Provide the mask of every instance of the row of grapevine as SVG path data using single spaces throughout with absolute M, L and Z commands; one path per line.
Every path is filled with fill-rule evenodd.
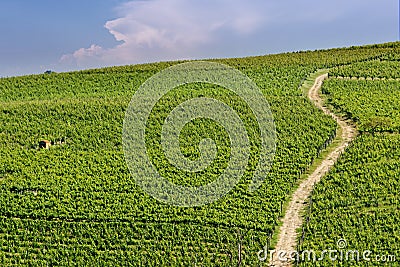
M 0 203 L 7 203 L 2 210 L 2 217 L 31 221 L 39 227 L 42 221 L 57 221 L 86 222 L 89 229 L 92 222 L 122 221 L 134 224 L 144 224 L 153 222 L 182 225 L 200 225 L 214 227 L 224 233 L 224 228 L 243 229 L 245 238 L 247 231 L 253 231 L 252 237 L 261 239 L 247 251 L 253 262 L 258 258 L 253 252 L 264 246 L 268 237 L 275 226 L 285 197 L 300 175 L 306 168 L 335 130 L 335 123 L 323 116 L 304 99 L 295 97 L 275 97 L 271 103 L 279 134 L 277 154 L 266 184 L 254 195 L 247 195 L 247 177 L 227 197 L 212 205 L 194 209 L 178 208 L 160 204 L 137 188 L 126 167 L 119 134 L 122 130 L 123 111 L 127 101 L 122 98 L 114 99 L 93 99 L 29 102 L 18 105 L 10 102 L 2 106 L 0 114 L 4 123 L 1 127 L 2 134 L 1 167 L 0 175 L 3 179 L 1 186 Z M 37 150 L 34 145 L 35 140 L 45 137 L 55 139 L 60 136 L 67 136 L 68 142 L 66 146 L 54 147 L 49 150 Z M 165 238 L 174 244 L 187 235 L 174 236 L 167 233 L 158 232 L 158 237 L 150 240 Z M 32 238 L 26 235 L 25 239 L 14 243 L 17 248 Z M 191 177 L 175 176 L 174 183 L 182 179 L 189 183 Z M 144 243 L 142 248 L 147 250 L 152 243 Z M 50 230 L 43 228 L 42 236 L 46 235 Z M 211 246 L 216 246 L 220 242 L 213 241 Z M 101 242 L 112 242 L 104 237 Z M 7 235 L 13 235 L 12 230 L 8 230 Z M 236 245 L 230 251 L 237 251 Z M 207 95 L 208 91 L 198 92 Z M 250 170 L 246 176 L 250 179 Z M 191 146 L 186 146 L 188 153 Z M 212 177 L 212 173 L 204 177 Z M 41 254 L 34 257 L 42 258 Z
M 376 261 L 384 257 L 400 260 L 400 226 L 399 221 L 400 213 L 398 208 L 400 204 L 399 192 L 400 184 L 400 153 L 398 149 L 400 145 L 400 136 L 391 134 L 363 134 L 357 139 L 339 161 L 333 170 L 315 187 L 312 197 L 312 207 L 308 222 L 305 227 L 305 237 L 299 251 L 313 250 L 319 259 L 323 250 L 333 250 L 342 251 L 344 256 L 349 251 L 359 251 L 359 262 L 352 258 L 338 257 L 335 262 L 326 255 L 324 260 L 305 260 L 299 266 L 353 266 L 380 266 L 385 263 Z M 369 261 L 363 258 L 363 252 L 368 250 L 372 252 L 367 257 Z M 347 242 L 344 248 L 342 243 L 336 244 L 341 239 Z M 391 261 L 386 263 L 390 266 L 395 266 L 395 262 Z
M 92 265 L 150 266 L 209 265 L 230 266 L 239 264 L 253 266 L 259 263 L 257 252 L 265 246 L 277 224 L 284 203 L 301 175 L 331 139 L 336 130 L 336 123 L 313 106 L 303 95 L 297 86 L 307 74 L 319 68 L 358 61 L 370 60 L 392 52 L 399 44 L 388 44 L 382 46 L 296 53 L 239 59 L 216 60 L 240 69 L 258 84 L 270 104 L 277 130 L 277 149 L 274 162 L 265 182 L 257 192 L 250 194 L 247 189 L 257 162 L 258 142 L 257 134 L 250 136 L 251 157 L 243 178 L 237 186 L 223 198 L 207 206 L 192 208 L 173 207 L 158 202 L 137 187 L 126 166 L 122 146 L 122 124 L 125 112 L 131 97 L 143 81 L 158 71 L 179 62 L 119 67 L 68 73 L 7 78 L 0 80 L 0 198 L 0 264 L 5 265 Z M 255 122 L 243 101 L 223 89 L 196 84 L 183 87 L 162 98 L 157 112 L 150 118 L 148 144 L 157 144 L 158 132 L 163 118 L 183 100 L 198 96 L 207 96 L 219 99 L 234 108 L 245 123 L 249 133 Z M 224 133 L 208 120 L 189 126 L 180 136 L 182 154 L 196 157 L 198 139 L 209 135 L 215 137 L 219 151 L 229 151 L 228 142 L 224 141 Z M 207 183 L 220 173 L 226 162 L 227 154 L 221 153 L 218 164 L 213 165 L 208 173 L 194 177 L 181 174 L 170 176 L 172 182 L 197 185 Z M 65 145 L 55 146 L 48 150 L 37 150 L 37 142 L 42 139 L 56 140 L 65 136 L 68 141 Z M 169 172 L 172 167 L 161 157 L 155 157 L 159 165 Z M 156 145 L 148 149 L 156 154 L 161 150 Z
M 346 77 L 369 78 L 375 78 L 396 79 L 400 78 L 400 61 L 386 61 L 376 60 L 374 61 L 359 62 L 348 65 L 341 66 L 334 68 L 330 71 L 329 75 L 335 77 Z
M 373 61 L 369 62 L 356 63 L 346 66 L 335 68 L 330 72 L 330 76 L 377 77 L 387 78 L 383 80 L 345 80 L 332 78 L 324 82 L 322 92 L 326 94 L 327 102 L 338 112 L 343 114 L 355 122 L 361 133 L 342 156 L 331 172 L 318 184 L 314 188 L 309 204 L 298 249 L 299 255 L 297 265 L 302 266 L 379 266 L 383 265 L 396 266 L 400 256 L 399 237 L 400 226 L 399 222 L 400 184 L 400 154 L 398 148 L 400 144 L 398 103 L 400 82 L 386 79 L 390 77 L 398 77 L 398 62 Z M 393 60 L 397 58 L 395 53 L 383 58 L 387 60 Z
M 333 78 L 328 80 L 323 84 L 322 91 L 326 96 L 329 104 L 333 106 L 338 111 L 344 114 L 351 119 L 356 122 L 361 132 L 368 132 L 385 131 L 398 132 L 400 128 L 400 112 L 398 108 L 400 104 L 400 89 L 399 91 L 400 82 L 383 80 L 374 81 L 362 80 L 342 80 Z
M 0 101 L 33 100 L 50 100 L 72 98 L 130 96 L 145 80 L 161 70 L 183 62 L 178 61 L 105 68 L 66 73 L 58 73 L 5 78 L 1 79 L 0 88 Z M 267 94 L 300 95 L 296 87 L 303 77 L 319 68 L 327 68 L 362 61 L 368 61 L 388 57 L 400 50 L 400 43 L 388 43 L 388 44 L 360 47 L 291 53 L 243 58 L 212 60 L 217 62 L 227 64 L 243 72 L 254 80 L 261 89 Z M 281 76 L 286 71 L 287 75 Z

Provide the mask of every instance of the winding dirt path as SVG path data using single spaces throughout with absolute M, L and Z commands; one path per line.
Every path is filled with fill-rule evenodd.
M 341 130 L 341 141 L 333 151 L 328 155 L 308 178 L 301 182 L 298 188 L 294 193 L 282 221 L 283 223 L 279 230 L 278 243 L 277 243 L 273 259 L 270 263 L 270 266 L 290 266 L 291 262 L 284 262 L 278 258 L 278 252 L 281 250 L 289 253 L 292 251 L 296 250 L 297 242 L 297 230 L 302 226 L 303 220 L 301 213 L 307 205 L 307 199 L 311 193 L 314 184 L 318 183 L 321 179 L 333 166 L 349 144 L 357 135 L 357 131 L 353 125 L 333 113 L 327 108 L 323 106 L 323 101 L 319 95 L 319 91 L 323 82 L 329 76 L 325 74 L 320 76 L 316 79 L 314 84 L 308 93 L 309 99 L 320 109 L 326 114 L 329 115 L 336 120 Z

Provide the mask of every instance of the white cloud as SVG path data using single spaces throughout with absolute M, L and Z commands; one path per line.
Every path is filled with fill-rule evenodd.
M 271 49 L 275 51 L 296 50 L 300 47 L 317 47 L 334 32 L 342 33 L 350 30 L 344 19 L 351 20 L 361 7 L 366 8 L 367 2 L 370 9 L 374 1 L 370 0 L 338 0 L 334 3 L 314 0 L 293 1 L 285 0 L 165 0 L 136 0 L 122 4 L 116 8 L 118 18 L 106 22 L 104 26 L 120 43 L 114 47 L 108 48 L 93 44 L 88 48 L 81 48 L 71 54 L 65 55 L 60 59 L 61 65 L 82 68 L 96 67 L 110 65 L 118 65 L 167 60 L 235 56 L 264 53 Z M 325 29 L 330 28 L 330 33 Z
M 97 64 L 108 65 L 126 64 L 149 61 L 166 60 L 207 56 L 207 52 L 200 48 L 218 46 L 221 34 L 232 39 L 239 39 L 255 32 L 267 18 L 259 8 L 261 1 L 257 0 L 253 3 L 237 0 L 205 0 L 201 1 L 191 0 L 148 0 L 146 1 L 131 1 L 120 6 L 116 9 L 120 17 L 105 23 L 105 27 L 114 37 L 118 41 L 123 42 L 112 48 L 105 48 L 94 44 L 87 48 L 81 48 L 73 53 L 61 57 L 60 63 L 75 64 L 80 67 L 89 67 Z

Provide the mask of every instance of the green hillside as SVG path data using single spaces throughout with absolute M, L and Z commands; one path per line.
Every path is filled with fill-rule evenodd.
M 247 192 L 258 159 L 259 147 L 258 129 L 253 129 L 252 118 L 243 100 L 223 88 L 199 83 L 182 86 L 165 96 L 148 123 L 148 141 L 155 165 L 165 168 L 170 180 L 179 184 L 204 184 L 218 176 L 229 161 L 230 148 L 224 131 L 209 120 L 199 120 L 187 126 L 180 136 L 182 153 L 189 158 L 198 156 L 198 142 L 205 137 L 215 139 L 219 153 L 217 162 L 205 172 L 192 175 L 183 172 L 171 174 L 165 158 L 157 145 L 162 122 L 171 109 L 188 99 L 200 96 L 215 98 L 233 107 L 245 122 L 247 132 L 255 131 L 250 140 L 250 158 L 243 177 L 237 186 L 224 197 L 209 205 L 189 208 L 169 206 L 154 199 L 137 186 L 126 165 L 122 142 L 123 119 L 131 98 L 142 83 L 161 70 L 182 62 L 169 62 L 98 69 L 67 73 L 57 73 L 0 79 L 0 252 L 0 265 L 7 266 L 201 266 L 237 266 L 240 258 L 242 266 L 256 266 L 260 263 L 256 253 L 265 246 L 275 229 L 285 204 L 299 179 L 335 134 L 337 125 L 329 116 L 325 115 L 310 102 L 299 87 L 304 79 L 317 70 L 346 65 L 358 66 L 368 61 L 399 62 L 400 42 L 371 46 L 280 54 L 256 57 L 213 60 L 241 71 L 257 84 L 270 105 L 276 127 L 277 136 L 276 153 L 271 170 L 259 190 L 254 193 Z M 357 106 L 344 102 L 339 102 L 337 94 L 347 94 L 351 87 L 350 80 L 345 86 L 339 81 L 328 80 L 326 91 L 340 89 L 331 93 L 332 104 L 350 117 L 357 116 L 364 128 L 373 107 L 381 102 L 371 101 L 371 106 L 356 113 L 349 109 Z M 379 90 L 389 90 L 390 96 L 397 99 L 398 81 L 380 81 L 370 89 L 368 81 L 360 82 L 368 93 L 357 99 L 370 98 L 380 94 Z M 391 106 L 386 105 L 375 116 L 384 116 L 386 112 L 391 112 L 389 130 L 398 131 L 398 114 L 394 111 L 397 100 Z M 45 139 L 55 143 L 49 150 L 38 148 L 38 142 Z M 387 197 L 397 201 L 389 203 L 398 207 L 398 189 Z M 388 174 L 382 166 L 382 180 Z M 389 69 L 395 64 L 384 64 Z
M 317 257 L 316 261 L 304 259 L 301 266 L 397 266 L 400 258 L 400 226 L 399 222 L 400 180 L 399 127 L 400 119 L 399 112 L 400 74 L 398 52 L 380 60 L 357 63 L 332 69 L 329 74 L 332 78 L 324 82 L 322 90 L 328 103 L 337 113 L 342 114 L 353 121 L 361 133 L 327 176 L 316 186 L 310 199 L 311 206 L 306 215 L 307 219 L 304 225 L 304 235 L 300 242 L 300 251 L 314 250 Z M 322 257 L 322 250 L 338 250 L 329 258 L 328 254 Z M 352 79 L 341 79 L 336 76 L 352 77 Z M 341 245 L 340 240 L 346 245 Z

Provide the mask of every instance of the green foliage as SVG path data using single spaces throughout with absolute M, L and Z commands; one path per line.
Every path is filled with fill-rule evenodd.
M 348 65 L 337 67 L 332 69 L 329 73 L 330 76 L 339 77 L 337 76 L 344 77 L 370 78 L 375 78 L 396 79 L 400 78 L 400 61 L 383 61 L 377 60 L 375 61 L 359 62 Z
M 277 224 L 282 203 L 287 200 L 288 194 L 303 173 L 336 131 L 336 123 L 312 105 L 303 95 L 298 87 L 303 78 L 317 69 L 341 64 L 374 59 L 393 52 L 396 43 L 382 46 L 295 53 L 238 59 L 216 60 L 239 69 L 256 82 L 269 102 L 273 113 L 278 135 L 276 156 L 265 183 L 252 195 L 247 190 L 257 158 L 258 142 L 256 125 L 244 102 L 222 89 L 203 86 L 181 88 L 164 97 L 156 108 L 147 128 L 149 149 L 153 156 L 158 154 L 157 136 L 162 120 L 174 106 L 191 97 L 202 95 L 221 99 L 237 111 L 245 122 L 251 141 L 251 159 L 241 182 L 222 199 L 207 206 L 194 208 L 173 207 L 157 202 L 137 187 L 126 166 L 122 146 L 122 125 L 125 111 L 133 94 L 146 79 L 159 71 L 179 62 L 171 62 L 90 70 L 79 72 L 29 76 L 0 79 L 0 200 L 0 265 L 42 265 L 183 266 L 191 265 L 204 266 L 227 266 L 238 265 L 238 243 L 242 246 L 241 255 L 243 265 L 252 266 L 258 264 L 257 253 L 264 245 Z M 198 157 L 198 141 L 205 137 L 215 139 L 218 149 L 218 159 L 202 177 L 192 177 L 181 174 L 169 175 L 172 182 L 195 185 L 207 183 L 223 169 L 229 156 L 229 143 L 222 129 L 209 120 L 196 120 L 183 129 L 180 138 L 182 151 L 189 159 Z M 66 144 L 52 146 L 50 150 L 39 150 L 36 145 L 41 139 L 56 140 L 66 137 Z M 172 169 L 161 155 L 157 160 L 160 167 L 171 173 Z
M 400 82 L 384 80 L 377 81 L 357 80 L 351 80 L 329 79 L 323 85 L 322 92 L 327 95 L 328 103 L 334 106 L 338 111 L 343 113 L 348 117 L 356 122 L 361 132 L 381 132 L 385 131 L 396 132 L 400 131 L 400 111 L 398 107 L 400 106 Z
M 376 261 L 375 255 L 395 255 L 398 262 L 400 247 L 399 201 L 400 175 L 400 136 L 389 134 L 362 134 L 352 145 L 329 174 L 315 187 L 312 198 L 312 208 L 309 222 L 306 227 L 305 239 L 301 247 L 303 249 L 314 250 L 320 254 L 323 250 L 338 249 L 336 243 L 340 239 L 345 239 L 348 244 L 342 251 L 355 250 L 360 251 L 360 262 L 346 260 L 333 262 L 329 260 L 327 256 L 325 261 L 304 263 L 299 266 L 347 266 L 380 266 L 384 263 Z M 366 249 L 371 251 L 371 262 L 362 261 L 362 254 Z M 387 262 L 388 266 L 395 266 L 393 262 Z
M 362 133 L 351 145 L 332 170 L 314 189 L 310 202 L 310 209 L 306 215 L 307 219 L 303 225 L 304 237 L 299 248 L 300 252 L 313 250 L 317 254 L 317 258 L 321 258 L 321 252 L 325 250 L 338 250 L 332 256 L 338 256 L 336 261 L 329 260 L 329 254 L 325 255 L 324 260 L 302 262 L 299 266 L 379 266 L 383 265 L 396 266 L 399 259 L 400 227 L 399 220 L 400 156 L 398 148 L 400 144 L 399 126 L 400 82 L 391 80 L 347 80 L 330 78 L 323 85 L 323 93 L 327 94 L 328 103 L 334 106 L 336 110 L 343 113 L 355 122 Z M 348 66 L 339 67 L 330 72 L 334 76 L 377 77 L 386 78 L 393 77 L 398 78 L 399 67 L 398 62 L 387 62 L 375 61 L 371 62 L 354 63 Z M 359 261 L 354 261 L 348 253 L 356 250 L 359 254 Z M 337 242 L 341 239 L 345 239 L 347 243 L 346 247 L 338 247 Z M 364 259 L 362 254 L 366 251 L 370 251 L 369 261 Z M 389 59 L 395 59 L 396 52 L 383 57 Z M 382 257 L 386 257 L 387 262 L 382 262 Z M 397 132 L 391 134 L 387 132 Z

